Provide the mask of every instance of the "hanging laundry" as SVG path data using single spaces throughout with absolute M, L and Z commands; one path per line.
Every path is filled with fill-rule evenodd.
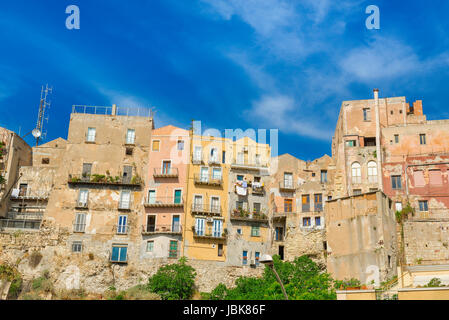
M 236 188 L 236 193 L 241 196 L 246 196 L 247 192 L 247 188 L 241 187 L 237 185 Z

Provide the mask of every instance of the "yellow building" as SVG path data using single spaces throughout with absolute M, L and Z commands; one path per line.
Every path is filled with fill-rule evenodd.
M 223 138 L 195 135 L 191 131 L 190 161 L 188 168 L 187 191 L 186 202 L 183 252 L 185 256 L 191 259 L 218 261 L 224 262 L 226 258 L 227 223 L 226 214 L 229 209 L 227 196 L 229 167 L 226 160 L 229 140 Z

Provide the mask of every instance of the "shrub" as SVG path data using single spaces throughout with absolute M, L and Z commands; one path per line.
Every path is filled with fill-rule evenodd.
M 29 259 L 29 266 L 33 268 L 36 268 L 39 264 L 41 262 L 42 258 L 43 257 L 41 253 L 37 251 L 32 251 L 32 252 Z
M 442 285 L 441 280 L 438 278 L 432 278 L 427 285 L 423 286 L 426 287 L 442 287 L 445 285 Z
M 4 264 L 0 265 L 0 279 L 5 280 L 12 283 L 11 284 L 8 292 L 7 299 L 15 299 L 19 296 L 22 285 L 22 278 L 20 274 L 17 269 L 13 266 L 8 264 Z
M 148 286 L 151 291 L 157 293 L 164 300 L 184 300 L 192 297 L 194 290 L 194 281 L 196 273 L 194 268 L 186 264 L 187 260 L 184 256 L 178 263 L 163 266 L 158 270 L 156 274 L 149 278 Z

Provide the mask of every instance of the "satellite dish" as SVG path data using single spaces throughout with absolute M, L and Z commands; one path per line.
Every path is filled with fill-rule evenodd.
M 39 138 L 41 135 L 42 134 L 40 130 L 39 129 L 35 129 L 32 131 L 32 135 L 36 138 Z

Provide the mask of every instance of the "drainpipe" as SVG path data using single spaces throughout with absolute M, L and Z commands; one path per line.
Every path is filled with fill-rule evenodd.
M 189 200 L 189 188 L 190 174 L 191 162 L 193 154 L 193 120 L 192 122 L 192 127 L 189 131 L 189 152 L 187 161 L 186 180 L 187 185 L 186 189 L 185 198 L 186 199 L 184 209 L 183 229 L 182 256 L 185 256 L 186 234 L 187 221 L 187 217 L 189 209 L 190 209 L 188 205 L 189 203 L 188 198 Z
M 377 162 L 378 186 L 379 190 L 383 192 L 383 183 L 382 176 L 383 178 L 382 168 L 382 164 L 381 143 L 381 135 L 380 120 L 379 99 L 379 91 L 378 89 L 374 89 L 375 110 L 376 112 L 376 148 Z

